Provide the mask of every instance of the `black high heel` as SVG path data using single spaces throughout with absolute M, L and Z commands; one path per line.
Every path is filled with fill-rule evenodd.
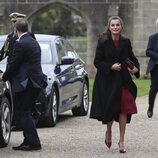
M 126 150 L 124 149 L 120 149 L 120 142 L 118 142 L 119 150 L 120 153 L 126 153 Z
M 111 140 L 109 143 L 107 140 L 107 132 L 106 130 L 105 138 L 105 142 L 106 146 L 110 149 L 110 148 L 112 144 Z

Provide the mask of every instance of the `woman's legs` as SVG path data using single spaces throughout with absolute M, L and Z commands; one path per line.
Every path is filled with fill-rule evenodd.
M 125 114 L 120 114 L 119 117 L 119 121 L 120 135 L 119 146 L 120 152 L 122 151 L 126 151 L 124 149 L 124 139 L 126 126 L 127 120 L 127 115 Z
M 105 143 L 109 149 L 111 146 L 112 142 L 111 138 L 112 139 L 111 129 L 112 127 L 113 121 L 109 122 L 107 125 L 107 129 L 105 133 Z
M 111 130 L 113 122 L 112 120 L 111 122 L 107 123 L 107 133 L 110 134 L 111 132 Z

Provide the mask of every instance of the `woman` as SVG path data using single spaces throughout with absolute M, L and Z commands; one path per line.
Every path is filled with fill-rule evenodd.
M 139 75 L 139 65 L 138 61 L 134 55 L 132 51 L 130 40 L 122 35 L 123 27 L 123 22 L 121 18 L 117 16 L 111 16 L 109 20 L 104 32 L 100 35 L 97 46 L 96 51 L 96 55 L 94 60 L 94 64 L 97 69 L 97 73 L 95 78 L 93 90 L 92 106 L 91 107 L 90 118 L 93 118 L 103 122 L 103 124 L 107 124 L 107 128 L 105 132 L 105 143 L 109 149 L 112 143 L 112 135 L 111 131 L 113 122 L 114 120 L 119 122 L 120 138 L 118 143 L 119 147 L 119 153 L 125 153 L 126 151 L 124 145 L 124 137 L 125 133 L 126 123 L 130 123 L 131 115 L 137 113 L 137 109 L 136 107 L 135 100 L 137 93 L 137 88 L 132 79 L 131 75 L 135 75 L 138 79 Z

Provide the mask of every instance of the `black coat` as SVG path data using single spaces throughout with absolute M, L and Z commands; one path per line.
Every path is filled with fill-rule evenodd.
M 95 78 L 93 90 L 92 103 L 90 114 L 90 118 L 99 119 L 97 120 L 102 121 L 103 124 L 105 124 L 113 120 L 114 120 L 118 121 L 118 117 L 120 112 L 121 92 L 123 86 L 127 88 L 132 94 L 136 99 L 137 92 L 137 88 L 133 81 L 125 63 L 124 62 L 126 58 L 128 58 L 134 62 L 136 67 L 139 69 L 139 65 L 138 61 L 134 55 L 132 51 L 130 40 L 124 37 L 120 36 L 119 41 L 119 48 L 116 48 L 114 44 L 112 39 L 107 40 L 103 42 L 99 39 L 98 44 L 96 50 L 96 55 L 94 60 L 94 64 L 97 69 L 97 73 Z M 120 73 L 119 71 L 117 71 L 111 70 L 112 65 L 118 62 L 122 64 Z M 128 115 L 127 119 L 129 124 L 132 115 Z M 139 77 L 139 72 L 134 76 Z
M 34 87 L 37 88 L 45 88 L 47 85 L 47 79 L 46 75 L 43 74 L 41 66 L 41 50 L 39 45 L 37 41 L 34 39 L 27 33 L 22 36 L 19 41 L 16 42 L 11 60 L 9 62 L 5 72 L 4 71 L 3 77 L 3 81 L 9 80 L 11 83 L 13 92 L 20 92 L 25 90 L 29 81 L 31 81 Z

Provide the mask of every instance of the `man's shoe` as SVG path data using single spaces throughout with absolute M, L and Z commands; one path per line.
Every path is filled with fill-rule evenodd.
M 153 115 L 153 110 L 149 110 L 148 108 L 147 115 L 150 119 Z
M 15 126 L 11 126 L 11 131 L 21 131 L 23 130 L 19 127 Z
M 27 151 L 40 150 L 41 150 L 41 145 L 32 146 L 28 145 L 19 145 L 21 146 L 12 147 L 13 150 L 18 150 Z

